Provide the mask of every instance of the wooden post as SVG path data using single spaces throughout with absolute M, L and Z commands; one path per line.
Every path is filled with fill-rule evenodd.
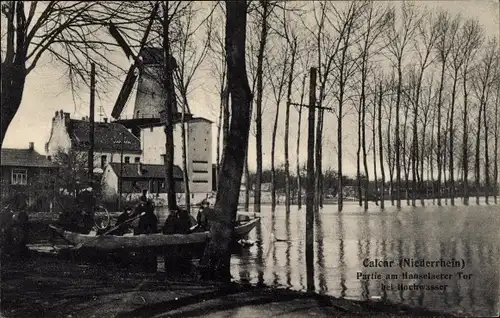
M 314 284 L 314 194 L 315 182 L 314 178 L 315 174 L 314 169 L 315 124 L 316 86 L 316 68 L 312 67 L 310 71 L 309 113 L 308 120 L 308 148 L 307 171 L 307 185 L 306 208 L 306 259 L 307 281 L 307 290 L 312 291 L 315 289 Z
M 95 65 L 93 62 L 91 65 L 91 72 L 90 77 L 91 75 L 90 92 L 90 103 L 89 126 L 89 142 L 90 144 L 88 154 L 88 169 L 89 185 L 92 186 L 93 184 L 93 169 L 94 169 L 93 165 L 94 159 L 93 161 L 94 155 L 94 123 L 95 101 Z

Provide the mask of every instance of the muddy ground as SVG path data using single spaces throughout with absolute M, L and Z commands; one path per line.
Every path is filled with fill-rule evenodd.
M 33 251 L 21 258 L 3 258 L 1 265 L 1 317 L 193 317 L 199 316 L 228 317 L 269 317 L 280 316 L 293 317 L 316 316 L 324 317 L 361 315 L 378 316 L 389 316 L 400 315 L 407 316 L 420 315 L 433 316 L 437 313 L 379 302 L 358 302 L 343 300 L 327 296 L 263 287 L 246 286 L 234 283 L 226 284 L 198 281 L 196 273 L 171 276 L 165 273 L 148 273 L 133 271 L 108 264 L 92 264 L 65 257 L 43 254 Z

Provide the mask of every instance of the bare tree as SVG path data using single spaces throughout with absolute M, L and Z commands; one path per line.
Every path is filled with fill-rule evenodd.
M 307 67 L 307 61 L 305 64 L 305 70 L 301 86 L 300 104 L 298 107 L 298 114 L 299 116 L 297 126 L 297 130 L 296 153 L 296 163 L 297 185 L 297 199 L 298 209 L 301 209 L 302 203 L 302 178 L 300 164 L 299 154 L 300 144 L 301 133 L 302 111 L 302 106 L 304 102 L 304 97 L 306 80 L 308 76 Z
M 344 113 L 343 108 L 345 102 L 347 98 L 346 94 L 346 90 L 348 83 L 355 71 L 356 63 L 358 56 L 354 55 L 351 48 L 357 41 L 355 31 L 359 29 L 362 22 L 362 15 L 363 11 L 366 7 L 366 2 L 351 2 L 343 12 L 338 11 L 334 8 L 337 24 L 331 24 L 339 36 L 340 49 L 337 45 L 336 51 L 340 54 L 335 54 L 333 60 L 333 65 L 338 71 L 336 81 L 338 90 L 335 95 L 337 100 L 337 124 L 338 170 L 339 175 L 338 182 L 338 210 L 342 212 L 343 206 L 342 154 L 342 126 Z M 322 118 L 323 111 L 321 108 L 318 115 L 318 126 L 322 126 L 323 121 Z M 320 100 L 322 100 L 323 93 L 320 90 Z M 317 135 L 321 140 L 321 129 Z M 328 17 L 327 21 L 332 22 Z M 320 148 L 317 143 L 317 148 L 322 149 Z
M 276 203 L 276 191 L 275 156 L 277 129 L 279 116 L 280 106 L 286 92 L 285 88 L 287 79 L 288 67 L 287 63 L 290 53 L 288 45 L 279 45 L 277 51 L 272 52 L 267 56 L 271 56 L 275 59 L 272 61 L 273 65 L 270 65 L 269 58 L 265 58 L 265 60 L 268 64 L 266 68 L 269 72 L 268 76 L 275 104 L 276 102 L 276 109 L 274 123 L 272 133 L 271 158 L 271 208 L 273 213 L 275 211 Z M 295 57 L 291 58 L 295 60 Z
M 228 99 L 229 97 L 227 86 L 227 68 L 225 47 L 224 38 L 224 26 L 220 29 L 214 26 L 213 27 L 210 33 L 210 41 L 208 41 L 209 47 L 208 55 L 210 58 L 211 63 L 210 65 L 211 73 L 216 80 L 216 88 L 220 99 L 218 110 L 216 146 L 216 172 L 215 177 L 218 182 L 218 175 L 220 170 L 221 156 L 221 136 L 224 141 L 227 137 L 227 131 L 229 124 L 230 116 Z M 222 10 L 220 10 L 222 14 L 226 13 Z
M 262 166 L 262 109 L 263 87 L 263 67 L 264 59 L 269 27 L 269 17 L 272 12 L 273 8 L 269 0 L 259 0 L 259 8 L 263 11 L 260 13 L 261 23 L 260 27 L 261 29 L 257 59 L 256 82 L 256 113 L 255 117 L 256 125 L 256 147 L 257 167 L 254 192 L 254 212 L 261 212 L 261 188 Z
M 1 92 L 1 117 L 0 144 L 3 144 L 4 138 L 10 124 L 21 104 L 26 80 L 39 63 L 50 57 L 55 62 L 65 67 L 71 88 L 75 91 L 81 84 L 90 85 L 89 75 L 91 62 L 95 64 L 97 69 L 98 83 L 105 85 L 110 79 L 115 78 L 113 74 L 122 69 L 110 59 L 108 52 L 118 45 L 113 41 L 104 41 L 103 33 L 107 32 L 105 28 L 111 19 L 119 26 L 142 22 L 146 22 L 150 17 L 150 13 L 129 15 L 128 4 L 113 2 L 108 3 L 79 1 L 72 3 L 56 1 L 44 2 L 34 1 L 29 3 L 29 9 L 24 6 L 28 3 L 24 1 L 9 1 L 1 5 L 2 14 L 6 19 L 2 21 Z
M 228 68 L 228 79 L 230 90 L 232 114 L 228 142 L 225 146 L 219 182 L 215 207 L 215 219 L 211 226 L 211 239 L 206 248 L 202 263 L 207 270 L 208 277 L 226 281 L 230 280 L 230 257 L 229 244 L 233 235 L 234 227 L 234 222 L 238 205 L 239 191 L 243 172 L 245 152 L 248 146 L 248 138 L 250 127 L 250 115 L 251 93 L 247 78 L 245 56 L 247 2 L 226 1 L 226 49 Z
M 378 111 L 378 128 L 379 144 L 378 142 L 379 148 L 379 153 L 381 172 L 381 194 L 380 203 L 381 209 L 385 209 L 385 174 L 383 148 L 382 124 L 382 112 L 383 98 L 384 92 L 382 79 L 379 79 L 378 84 L 378 103 L 377 107 Z
M 424 192 L 424 184 L 423 180 L 425 161 L 426 158 L 429 159 L 430 154 L 428 150 L 429 147 L 426 144 L 427 132 L 427 128 L 429 121 L 433 104 L 433 90 L 434 74 L 432 73 L 428 79 L 426 85 L 428 89 L 423 91 L 426 93 L 426 99 L 421 105 L 422 112 L 422 116 L 420 116 L 422 129 L 421 140 L 422 138 L 422 143 L 420 151 L 420 172 L 421 176 L 420 189 L 422 193 Z M 421 205 L 424 206 L 424 194 L 421 195 Z M 429 167 L 425 170 L 427 170 L 427 175 L 429 174 Z M 431 180 L 427 177 L 427 184 Z
M 436 42 L 438 33 L 437 24 L 434 20 L 434 16 L 430 13 L 426 13 L 423 17 L 422 22 L 418 24 L 418 31 L 415 38 L 415 47 L 418 57 L 418 67 L 419 65 L 418 77 L 415 89 L 413 109 L 413 137 L 412 170 L 412 186 L 413 190 L 412 197 L 412 205 L 415 206 L 417 184 L 416 183 L 416 178 L 419 149 L 418 148 L 418 126 L 417 119 L 419 118 L 420 100 L 422 88 L 422 83 L 425 71 L 434 61 L 431 54 Z M 424 205 L 422 183 L 420 183 L 421 201 L 421 205 Z M 425 120 L 427 121 L 428 110 L 424 115 Z M 422 160 L 421 175 L 423 175 L 423 162 Z M 424 136 L 427 122 L 425 122 L 424 125 Z
M 400 133 L 400 108 L 402 89 L 402 73 L 404 58 L 407 52 L 408 45 L 409 45 L 420 22 L 420 18 L 412 4 L 405 2 L 401 5 L 401 16 L 397 20 L 393 14 L 393 19 L 388 34 L 388 48 L 389 52 L 392 57 L 391 61 L 396 68 L 397 72 L 396 98 L 395 113 L 395 135 L 396 175 L 396 185 L 397 207 L 400 208 L 401 204 L 400 190 L 401 186 L 401 169 L 400 150 L 401 146 Z
M 282 36 L 284 37 L 289 48 L 291 57 L 288 72 L 286 105 L 285 122 L 284 152 L 285 156 L 285 204 L 286 214 L 290 213 L 290 175 L 289 152 L 289 127 L 290 107 L 293 83 L 295 76 L 295 68 L 298 52 L 298 45 L 299 41 L 295 26 L 291 25 L 295 17 L 288 15 L 285 8 L 283 11 L 283 32 Z
M 463 204 L 469 205 L 468 174 L 469 170 L 469 129 L 468 125 L 469 119 L 469 109 L 468 105 L 469 101 L 469 95 L 468 86 L 469 78 L 468 76 L 471 70 L 477 53 L 482 43 L 483 39 L 482 31 L 479 25 L 478 21 L 469 20 L 462 26 L 462 38 L 467 38 L 464 40 L 467 44 L 463 50 L 464 59 L 461 72 L 462 78 L 463 90 L 462 133 L 462 166 L 463 176 L 462 180 L 463 184 Z
M 484 126 L 485 150 L 485 189 L 486 203 L 488 203 L 488 190 L 490 178 L 489 173 L 488 130 L 488 122 L 486 116 L 486 105 L 488 102 L 491 89 L 497 76 L 497 56 L 499 53 L 497 39 L 490 39 L 487 44 L 480 60 L 476 67 L 475 78 L 473 82 L 474 91 L 478 102 L 478 111 L 477 124 L 475 169 L 476 195 L 476 204 L 479 204 L 480 186 L 480 145 L 481 125 L 482 121 Z
M 436 45 L 437 54 L 438 60 L 441 64 L 441 72 L 439 89 L 438 93 L 437 110 L 437 166 L 438 170 L 437 191 L 437 202 L 440 207 L 441 204 L 442 163 L 441 151 L 442 147 L 441 132 L 441 113 L 443 102 L 443 92 L 444 88 L 446 64 L 447 64 L 452 48 L 458 34 L 460 18 L 458 16 L 452 19 L 448 13 L 442 12 L 439 16 L 437 21 L 438 25 L 438 31 L 439 33 Z
M 177 40 L 172 49 L 174 56 L 177 56 L 177 67 L 175 71 L 176 86 L 180 96 L 182 105 L 181 120 L 182 158 L 184 186 L 185 188 L 185 201 L 186 209 L 190 211 L 191 202 L 190 201 L 190 192 L 188 172 L 187 157 L 186 128 L 186 112 L 189 112 L 189 107 L 188 96 L 196 73 L 208 54 L 209 48 L 209 42 L 211 38 L 212 22 L 212 15 L 206 20 L 206 36 L 200 47 L 196 44 L 196 36 L 202 26 L 195 23 L 195 10 L 190 2 L 190 6 L 185 10 L 185 14 L 176 21 L 177 23 L 176 27 L 180 30 Z
M 381 36 L 386 30 L 391 16 L 388 8 L 376 8 L 373 3 L 368 3 L 366 11 L 363 15 L 365 22 L 361 28 L 362 35 L 358 44 L 360 52 L 359 66 L 361 79 L 360 84 L 360 105 L 358 109 L 358 146 L 357 158 L 358 176 L 358 182 L 360 182 L 360 161 L 359 156 L 361 147 L 363 152 L 363 162 L 365 179 L 364 180 L 364 209 L 368 210 L 368 192 L 369 178 L 367 158 L 366 139 L 366 114 L 367 110 L 366 105 L 366 89 L 370 60 L 374 56 L 373 48 L 376 47 Z M 360 206 L 361 204 L 361 190 L 359 193 Z

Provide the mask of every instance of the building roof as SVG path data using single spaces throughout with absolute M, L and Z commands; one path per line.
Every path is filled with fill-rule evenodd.
M 125 178 L 152 179 L 150 178 L 161 179 L 165 179 L 165 166 L 156 164 L 146 164 L 130 163 L 128 164 L 124 163 L 123 166 L 122 176 Z M 182 171 L 178 166 L 174 166 L 174 179 L 183 179 L 183 175 Z M 121 171 L 120 167 L 120 163 L 114 162 L 109 164 L 116 174 L 119 176 Z M 142 173 L 139 175 L 139 166 L 140 164 Z
M 45 157 L 34 150 L 30 149 L 1 148 L 1 166 L 6 166 L 29 167 L 45 167 L 47 168 L 56 167 L 56 165 Z
M 118 152 L 122 150 L 122 139 L 123 141 L 123 151 L 126 152 L 140 153 L 141 149 L 140 140 L 129 131 L 122 125 L 118 123 L 108 123 L 96 122 L 94 125 L 94 151 L 101 152 Z M 89 147 L 89 122 L 84 120 L 71 119 L 67 128 L 73 147 L 87 150 Z

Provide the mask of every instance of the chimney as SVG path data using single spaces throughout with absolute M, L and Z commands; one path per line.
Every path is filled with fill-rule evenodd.
M 63 116 L 66 127 L 67 126 L 69 125 L 70 117 L 70 113 L 63 113 Z
M 80 119 L 83 121 L 87 120 L 86 119 L 86 117 L 84 116 Z
M 33 151 L 34 149 L 34 142 L 29 142 L 29 150 Z
M 108 118 L 103 118 L 105 124 L 106 123 L 108 122 Z
M 142 175 L 143 170 L 142 163 L 139 162 L 137 165 L 138 170 L 138 174 L 141 175 Z
M 51 161 L 52 160 L 52 156 L 50 155 L 48 155 L 47 158 L 48 161 Z

